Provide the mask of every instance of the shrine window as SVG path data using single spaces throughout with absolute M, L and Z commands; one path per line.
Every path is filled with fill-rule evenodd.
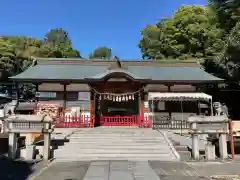
M 74 91 L 76 92 L 67 92 L 66 99 L 66 106 L 67 108 L 76 107 L 80 107 L 82 111 L 89 111 L 90 109 L 90 92 L 86 92 L 84 91 L 80 92 Z
M 42 100 L 53 100 L 57 99 L 57 92 L 38 92 L 37 97 L 38 95 L 38 99 L 41 101 Z

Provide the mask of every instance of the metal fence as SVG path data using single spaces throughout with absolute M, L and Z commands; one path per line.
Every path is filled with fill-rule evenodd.
M 189 129 L 190 125 L 189 124 L 186 120 L 181 120 L 171 119 L 168 115 L 167 117 L 165 116 L 152 116 L 152 128 L 155 129 Z
M 189 129 L 189 123 L 185 121 L 177 120 L 170 121 L 164 120 L 160 120 L 162 121 L 153 121 L 152 127 L 154 128 L 152 129 Z

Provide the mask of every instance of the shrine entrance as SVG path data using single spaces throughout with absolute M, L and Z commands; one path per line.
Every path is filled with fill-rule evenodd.
M 135 79 L 129 77 L 122 73 L 118 74 L 111 74 L 110 76 L 106 77 L 100 81 L 90 83 L 90 87 L 91 86 L 94 98 L 94 104 L 95 126 L 140 126 L 143 119 L 143 110 L 141 109 L 141 105 L 143 101 L 144 90 L 143 89 L 144 85 L 138 81 L 133 80 Z
M 101 95 L 97 97 L 97 104 L 98 106 L 96 114 L 96 120 L 97 118 L 96 125 L 99 126 L 137 126 L 139 125 L 138 121 L 139 117 L 139 100 L 138 95 L 125 95 L 117 96 L 115 93 L 115 95 L 111 94 L 113 95 L 105 95 L 106 99 L 99 99 Z M 118 97 L 119 96 L 119 99 L 117 99 Z

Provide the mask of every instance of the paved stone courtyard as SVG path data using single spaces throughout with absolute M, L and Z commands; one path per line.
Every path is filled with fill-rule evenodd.
M 34 180 L 211 180 L 215 179 L 224 180 L 240 180 L 240 163 L 235 162 L 233 163 L 224 163 L 216 162 L 212 163 L 202 162 L 178 162 L 144 161 L 137 161 L 133 162 L 129 161 L 110 161 L 76 162 L 56 162 L 58 161 L 52 163 L 49 167 L 39 174 Z
M 170 154 L 171 151 L 169 147 L 169 143 L 166 143 L 162 137 L 160 146 L 156 143 L 156 132 L 144 130 L 138 129 L 129 129 L 124 131 L 120 128 L 99 128 L 97 129 L 83 130 L 70 133 L 69 138 L 71 142 L 67 144 L 58 152 L 62 151 L 59 155 L 56 160 L 51 163 L 46 169 L 39 173 L 33 178 L 29 180 L 214 180 L 212 179 L 221 180 L 240 180 L 240 163 L 234 162 L 229 163 L 227 162 L 222 163 L 218 162 L 192 162 L 174 161 L 170 158 L 172 155 L 165 160 L 161 154 L 161 159 L 152 159 L 156 161 L 148 161 L 137 154 L 135 156 L 140 156 L 133 160 L 118 160 L 122 158 L 113 159 L 112 157 L 105 161 L 98 159 L 98 161 L 82 159 L 75 156 L 78 154 L 82 154 L 82 150 L 87 147 L 92 149 L 95 148 L 91 153 L 93 153 L 104 147 L 104 150 L 109 150 L 109 146 L 113 149 L 123 152 L 125 153 L 129 151 L 129 146 L 127 140 L 126 142 L 121 139 L 124 133 L 124 139 L 132 139 L 131 146 L 133 148 L 132 144 L 134 139 L 139 138 L 143 141 L 146 137 L 142 135 L 147 133 L 149 135 L 154 134 L 154 140 L 149 137 L 153 136 L 148 136 L 147 140 L 155 143 L 148 152 L 148 154 L 154 154 L 153 150 L 157 147 L 162 147 L 157 151 Z M 141 146 L 134 146 L 135 150 L 147 148 L 141 144 Z M 67 155 L 72 157 L 63 160 L 59 157 L 63 157 L 64 153 Z M 121 149 L 125 148 L 127 151 L 120 151 L 119 150 L 119 142 L 121 142 Z M 97 139 L 94 137 L 99 137 L 97 142 L 90 142 L 90 140 Z M 139 131 L 141 132 L 136 136 L 132 136 Z M 84 144 L 86 137 L 88 137 L 87 142 Z M 110 138 L 114 135 L 114 141 Z M 74 147 L 74 151 L 68 147 Z M 108 146 L 104 145 L 107 142 L 109 142 Z M 100 141 L 101 146 L 97 146 L 99 142 Z M 116 144 L 116 139 L 120 140 Z M 168 148 L 168 152 L 164 150 Z M 167 136 L 171 137 L 168 133 Z

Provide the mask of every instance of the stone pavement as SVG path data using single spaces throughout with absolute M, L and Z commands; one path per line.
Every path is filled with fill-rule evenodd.
M 121 180 L 187 180 L 211 180 L 215 179 L 222 180 L 240 180 L 240 163 L 234 162 L 223 162 L 225 163 L 217 162 L 174 162 L 152 161 L 138 161 L 134 162 L 130 161 L 106 161 L 80 162 L 59 162 L 55 161 L 50 166 L 33 180 Z

